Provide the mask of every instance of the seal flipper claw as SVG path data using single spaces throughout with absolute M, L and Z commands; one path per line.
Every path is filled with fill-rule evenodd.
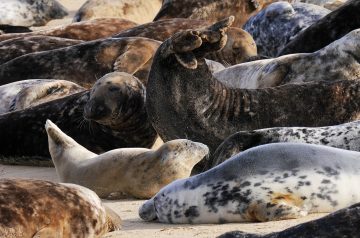
M 230 16 L 227 18 L 217 22 L 209 27 L 208 30 L 213 31 L 215 31 L 226 32 L 226 31 L 233 23 L 235 19 L 235 17 L 234 16 Z

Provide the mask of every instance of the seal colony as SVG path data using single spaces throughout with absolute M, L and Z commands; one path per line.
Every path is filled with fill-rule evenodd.
M 123 72 L 136 75 L 145 85 L 146 83 L 153 56 L 160 43 L 151 39 L 136 37 L 128 38 L 111 38 L 98 40 L 63 48 L 24 55 L 0 65 L 0 85 L 22 80 L 31 79 L 59 79 L 71 81 L 88 88 L 92 86 L 101 76 L 114 71 Z
M 234 134 L 225 139 L 215 151 L 205 168 L 207 170 L 221 163 L 231 157 L 247 149 L 264 144 L 284 142 L 299 143 L 305 143 L 323 145 L 354 151 L 360 151 L 360 120 L 335 126 L 319 127 L 279 127 L 262 129 L 251 131 L 241 131 Z
M 147 86 L 146 105 L 150 120 L 155 129 L 164 141 L 180 138 L 185 138 L 203 143 L 209 146 L 212 153 L 225 138 L 238 131 L 281 126 L 321 126 L 334 125 L 359 119 L 359 112 L 360 106 L 357 102 L 359 96 L 360 82 L 348 81 L 324 82 L 313 82 L 299 85 L 291 84 L 278 87 L 253 90 L 233 88 L 227 87 L 213 77 L 202 56 L 209 51 L 216 51 L 225 45 L 226 39 L 225 29 L 232 23 L 232 17 L 214 25 L 206 31 L 184 31 L 176 34 L 161 45 L 155 55 Z
M 32 165 L 36 164 L 43 165 L 49 165 L 50 156 L 48 148 L 47 135 L 43 125 L 48 118 L 59 126 L 62 130 L 84 146 L 95 153 L 100 153 L 117 148 L 130 147 L 151 147 L 156 139 L 156 133 L 148 120 L 145 105 L 145 88 L 138 79 L 128 74 L 116 72 L 104 76 L 93 86 L 92 90 L 88 90 L 22 110 L 0 115 L 1 144 L 0 153 L 2 163 L 13 164 Z
M 102 198 L 106 198 L 112 193 L 119 193 L 138 198 L 151 198 L 164 186 L 175 180 L 189 177 L 193 166 L 201 160 L 208 152 L 207 146 L 187 140 L 176 140 L 170 141 L 161 146 L 158 150 L 152 150 L 140 148 L 128 148 L 109 151 L 100 155 L 95 154 L 86 149 L 64 133 L 54 124 L 48 120 L 45 127 L 48 134 L 49 150 L 57 172 L 61 182 L 73 183 L 81 185 L 89 188 Z
M 305 144 L 276 143 L 256 147 L 239 154 L 216 167 L 201 174 L 186 179 L 178 180 L 161 189 L 159 193 L 142 205 L 139 210 L 140 217 L 147 221 L 157 220 L 163 223 L 213 223 L 270 221 L 302 217 L 309 213 L 332 212 L 347 207 L 360 201 L 360 191 L 356 188 L 360 170 L 360 152 L 349 151 L 325 146 Z
M 21 237 L 25 238 L 40 237 L 62 237 L 66 238 L 75 237 L 100 237 L 105 233 L 121 229 L 121 219 L 115 212 L 104 206 L 98 196 L 92 191 L 86 188 L 72 184 L 59 184 L 47 181 L 15 179 L 0 179 L 0 237 Z

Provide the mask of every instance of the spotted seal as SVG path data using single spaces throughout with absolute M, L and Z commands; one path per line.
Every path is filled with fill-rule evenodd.
M 246 61 L 257 55 L 257 49 L 256 44 L 250 34 L 240 28 L 230 27 L 228 30 L 228 40 L 225 46 L 220 51 L 208 53 L 205 57 L 207 58 L 221 63 L 228 66 L 238 64 Z M 156 40 L 163 41 L 165 40 L 177 32 L 182 30 L 208 28 L 209 23 L 204 20 L 177 18 L 173 19 L 166 19 L 144 24 L 124 31 L 114 36 L 115 37 L 135 37 L 133 36 L 150 38 Z
M 360 201 L 360 192 L 357 188 L 356 181 L 360 171 L 360 152 L 349 151 L 320 145 L 283 143 L 263 145 L 248 150 L 235 156 L 223 163 L 201 174 L 173 182 L 162 189 L 152 198 L 142 205 L 139 211 L 140 218 L 149 221 L 156 219 L 160 222 L 167 223 L 209 223 L 270 221 L 302 217 L 310 213 L 327 212 L 332 212 L 356 203 Z
M 22 55 L 28 54 L 30 53 L 51 50 L 79 44 L 84 42 L 79 40 L 66 39 L 57 37 L 45 36 L 32 36 L 28 37 L 24 37 L 11 39 L 3 41 L 0 41 L 0 64 L 2 64 L 13 59 Z
M 68 81 L 62 80 L 49 80 L 35 79 L 33 80 L 26 80 L 12 83 L 0 86 L 0 114 L 16 110 L 22 110 L 32 106 L 35 106 L 45 102 L 64 97 L 75 93 L 80 92 L 86 89 L 74 83 Z
M 234 134 L 225 139 L 223 143 L 218 147 L 205 168 L 205 170 L 209 169 L 217 165 L 236 154 L 253 147 L 264 144 L 281 142 L 302 143 L 318 144 L 355 151 L 360 151 L 360 120 L 335 126 L 319 127 L 281 127 L 262 129 L 251 131 L 241 131 Z
M 215 22 L 220 20 L 231 15 L 234 15 L 236 19 L 235 18 L 234 26 L 241 28 L 248 19 L 248 18 L 267 6 L 269 4 L 278 0 L 245 0 L 241 1 L 233 0 L 203 0 L 199 1 L 185 0 L 163 0 L 162 6 L 160 10 L 154 19 L 154 22 L 161 19 L 178 18 L 205 19 L 211 22 Z
M 74 22 L 78 22 L 86 20 L 95 19 L 93 18 L 112 17 L 121 18 L 133 21 L 140 24 L 148 22 L 152 20 L 156 13 L 160 8 L 161 4 L 161 0 L 87 0 L 76 13 L 73 20 Z
M 311 4 L 299 3 L 291 4 L 287 2 L 276 2 L 269 5 L 269 6 L 250 18 L 244 25 L 244 30 L 250 33 L 254 39 L 258 48 L 258 54 L 270 57 L 275 57 L 286 44 L 300 32 L 319 20 L 330 12 L 330 11 L 322 7 Z
M 44 35 L 77 40 L 81 40 L 88 41 L 103 38 L 109 37 L 124 30 L 134 27 L 138 24 L 124 19 L 114 18 L 100 18 L 86 21 L 73 23 L 61 26 L 52 27 L 48 29 L 42 30 L 26 33 L 10 34 L 0 35 L 0 41 L 21 37 L 40 36 Z
M 71 81 L 85 87 L 91 87 L 97 79 L 104 75 L 113 71 L 125 72 L 136 75 L 145 85 L 150 68 L 153 56 L 160 43 L 154 40 L 140 37 L 130 37 L 128 38 L 114 38 L 102 39 L 72 46 L 58 49 L 24 55 L 0 65 L 0 85 L 17 81 L 28 79 L 47 79 L 51 78 Z
M 129 148 L 112 150 L 100 155 L 95 154 L 86 149 L 64 133 L 54 124 L 48 120 L 45 127 L 48 134 L 49 149 L 52 159 L 61 182 L 73 183 L 81 185 L 89 188 L 103 198 L 107 197 L 112 193 L 121 193 L 138 198 L 151 198 L 164 186 L 175 180 L 189 177 L 193 166 L 201 160 L 208 152 L 207 146 L 200 143 L 196 143 L 188 140 L 176 140 L 170 141 L 164 144 L 157 150 L 153 150 L 142 148 Z
M 0 237 L 21 237 L 25 238 L 40 237 L 62 237 L 66 238 L 75 237 L 100 237 L 104 234 L 121 228 L 121 219 L 115 212 L 104 206 L 99 198 L 93 191 L 78 185 L 37 180 L 11 179 L 0 179 Z
M 86 148 L 95 153 L 100 153 L 117 148 L 132 147 L 151 147 L 155 140 L 157 135 L 147 118 L 145 103 L 145 88 L 138 79 L 126 73 L 114 72 L 99 79 L 91 89 L 54 100 L 29 108 L 0 115 L 0 127 L 1 133 L 0 162 L 9 164 L 36 165 L 47 165 L 51 164 L 46 132 L 43 124 L 49 119 L 55 123 L 67 134 L 73 138 Z
M 251 234 L 239 231 L 228 232 L 218 237 L 219 238 L 286 238 L 290 237 L 313 238 L 343 237 L 357 237 L 360 231 L 358 225 L 360 217 L 360 204 L 358 203 L 330 214 L 322 218 L 312 221 L 307 222 L 287 229 L 279 232 L 269 233 L 271 234 L 263 235 Z
M 226 42 L 226 29 L 231 23 L 231 17 L 214 25 L 208 31 L 184 31 L 176 34 L 162 44 L 155 54 L 147 86 L 146 105 L 148 114 L 153 126 L 164 141 L 180 138 L 185 138 L 203 143 L 209 146 L 212 153 L 225 138 L 238 131 L 281 126 L 323 126 L 334 125 L 360 119 L 360 106 L 358 102 L 360 82 L 352 81 L 320 82 L 314 82 L 302 84 L 290 84 L 279 87 L 253 90 L 227 87 L 222 83 L 214 78 L 203 59 L 203 55 L 208 51 L 220 49 Z
M 38 1 L 30 0 L 0 0 L 0 24 L 10 25 L 17 26 L 41 26 L 45 25 L 49 21 L 55 19 L 60 19 L 68 15 L 67 11 L 58 1 L 54 0 L 36 0 Z
M 285 46 L 279 54 L 279 55 L 283 55 L 295 53 L 308 53 L 316 51 L 324 47 L 334 41 L 342 37 L 351 31 L 360 28 L 360 15 L 358 14 L 360 10 L 360 1 L 354 0 L 349 0 L 347 3 L 327 15 L 300 33 Z
M 252 89 L 270 87 L 291 83 L 300 83 L 314 81 L 358 80 L 360 75 L 359 61 L 360 59 L 360 45 L 357 43 L 360 39 L 360 28 L 349 33 L 340 39 L 334 42 L 322 49 L 313 53 L 285 55 L 274 59 L 259 60 L 243 64 L 236 65 L 215 73 L 214 77 L 229 87 L 244 88 L 248 88 Z

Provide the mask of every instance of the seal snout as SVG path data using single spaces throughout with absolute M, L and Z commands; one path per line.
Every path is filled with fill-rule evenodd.
M 90 120 L 98 120 L 103 118 L 109 114 L 110 112 L 110 111 L 102 102 L 98 102 L 95 100 L 91 100 L 90 98 L 90 100 L 85 106 L 83 115 L 85 119 Z
M 156 211 L 154 202 L 154 198 L 152 198 L 144 203 L 139 209 L 139 214 L 140 218 L 146 221 L 152 221 L 157 219 Z

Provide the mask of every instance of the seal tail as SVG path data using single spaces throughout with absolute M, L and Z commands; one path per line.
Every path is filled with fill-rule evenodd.
M 108 207 L 104 205 L 106 212 L 106 220 L 108 228 L 108 232 L 110 232 L 120 230 L 122 225 L 122 221 L 119 215 L 113 211 L 113 210 Z

